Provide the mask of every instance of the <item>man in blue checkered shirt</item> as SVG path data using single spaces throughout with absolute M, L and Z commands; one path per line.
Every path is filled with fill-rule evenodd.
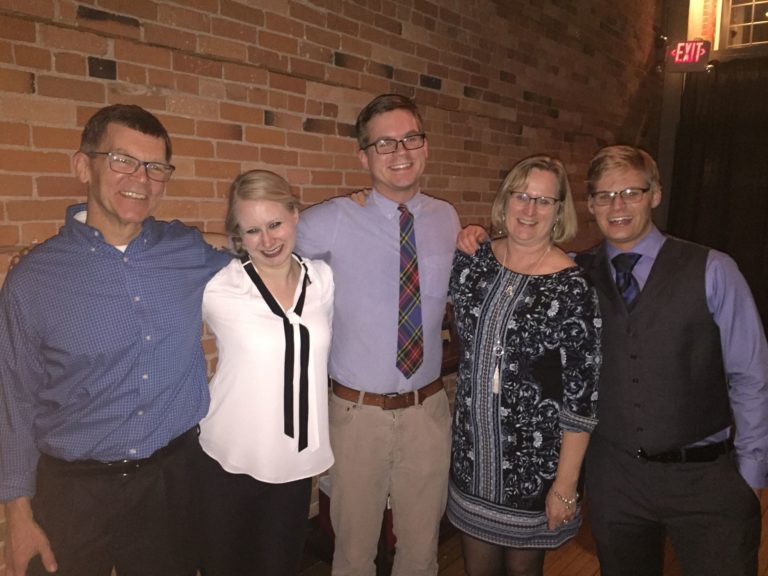
M 6 563 L 8 576 L 52 572 L 69 576 L 109 575 L 114 566 L 118 573 L 166 576 L 196 574 L 191 455 L 197 448 L 196 424 L 209 408 L 205 361 L 201 345 L 201 299 L 206 282 L 232 257 L 207 245 L 199 232 L 176 221 L 166 223 L 152 218 L 172 173 L 170 137 L 158 118 L 137 106 L 119 104 L 100 109 L 86 124 L 74 163 L 76 175 L 86 188 L 87 203 L 70 207 L 59 233 L 32 251 L 9 274 L 0 294 L 0 501 L 4 502 L 7 521 Z

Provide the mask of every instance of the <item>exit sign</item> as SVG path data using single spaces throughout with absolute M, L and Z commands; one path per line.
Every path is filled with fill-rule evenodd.
M 706 70 L 709 60 L 711 45 L 710 41 L 699 40 L 694 41 L 685 41 L 674 44 L 667 48 L 666 57 L 666 70 L 670 72 L 681 72 L 702 71 Z

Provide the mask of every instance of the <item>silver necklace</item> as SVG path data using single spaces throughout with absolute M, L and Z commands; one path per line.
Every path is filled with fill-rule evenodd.
M 495 367 L 492 382 L 492 390 L 493 394 L 500 394 L 500 375 L 503 358 L 506 352 L 506 348 L 502 343 L 502 341 L 506 342 L 508 326 L 499 329 L 495 344 L 492 349 L 493 354 L 495 358 Z M 551 243 L 536 262 L 532 268 L 531 273 L 526 276 L 511 305 L 511 310 L 514 311 L 520 298 L 524 293 L 529 281 L 532 276 L 536 274 L 541 263 L 551 249 Z M 505 247 L 505 253 L 502 265 L 502 269 L 507 269 L 507 260 L 509 252 L 508 247 Z M 508 296 L 512 297 L 514 293 L 514 286 L 509 286 L 504 290 Z

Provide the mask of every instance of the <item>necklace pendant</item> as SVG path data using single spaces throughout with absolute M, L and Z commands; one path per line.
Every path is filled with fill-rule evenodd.
M 500 366 L 501 362 L 499 361 L 496 365 L 493 376 L 492 383 L 492 390 L 493 394 L 500 394 Z

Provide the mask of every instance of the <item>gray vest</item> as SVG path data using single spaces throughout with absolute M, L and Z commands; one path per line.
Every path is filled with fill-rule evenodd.
M 702 246 L 668 237 L 658 255 L 648 279 L 631 312 L 627 312 L 613 278 L 613 270 L 603 244 L 592 254 L 577 258 L 593 281 L 598 293 L 603 324 L 602 341 L 603 362 L 599 386 L 599 422 L 594 433 L 633 452 L 641 448 L 651 455 L 691 444 L 723 429 L 731 423 L 730 407 L 719 332 L 706 304 L 705 273 L 708 249 Z

